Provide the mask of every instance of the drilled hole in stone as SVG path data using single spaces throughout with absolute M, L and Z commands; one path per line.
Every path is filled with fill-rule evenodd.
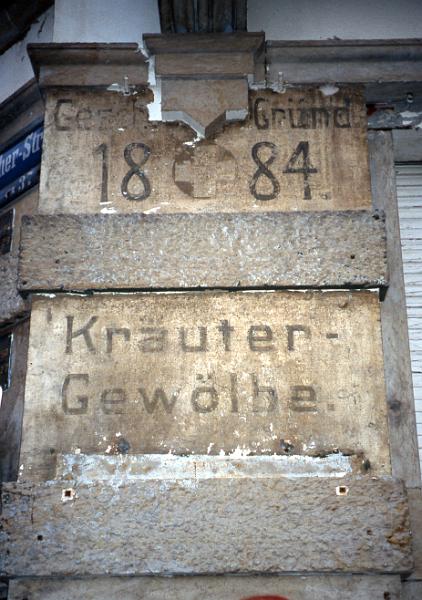
M 39 541 L 43 541 L 43 535 L 39 534 L 38 536 L 37 534 L 37 540 Z
M 62 492 L 62 501 L 65 502 L 72 500 L 76 497 L 75 492 L 75 490 L 71 488 L 67 488 L 69 489 L 63 489 Z
M 346 486 L 338 486 L 336 489 L 336 494 L 339 496 L 345 496 L 348 494 L 349 490 L 350 489 Z
M 282 451 L 286 454 L 292 453 L 294 449 L 294 445 L 288 440 L 281 439 L 280 442 L 280 447 Z

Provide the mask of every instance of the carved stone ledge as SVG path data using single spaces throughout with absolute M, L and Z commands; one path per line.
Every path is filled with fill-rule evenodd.
M 247 107 L 248 99 L 248 85 L 246 79 L 223 80 L 214 79 L 190 80 L 164 79 L 162 83 L 162 117 L 164 121 L 181 121 L 187 124 L 204 137 L 209 137 L 224 125 L 226 121 L 238 121 L 246 118 L 248 113 Z
M 265 78 L 264 59 L 264 33 L 236 33 L 234 34 L 198 34 L 148 35 L 144 36 L 144 42 L 149 53 L 155 58 L 155 73 L 159 87 L 161 87 L 162 117 L 164 121 L 183 121 L 193 128 L 202 136 L 208 137 L 227 121 L 239 121 L 246 117 L 248 109 L 248 82 L 263 82 Z
M 148 79 L 148 66 L 145 57 L 136 43 L 115 43 L 105 44 L 99 43 L 87 44 L 83 43 L 69 44 L 48 43 L 46 44 L 28 44 L 28 51 L 40 88 L 84 87 L 108 87 L 114 84 L 115 90 L 124 92 L 125 86 L 127 95 L 134 92 L 138 86 L 146 86 Z M 122 89 L 117 89 L 118 85 Z
M 265 36 L 263 32 L 256 33 L 210 34 L 171 34 L 143 35 L 144 43 L 149 53 L 155 57 L 156 75 L 164 77 L 186 77 L 203 78 L 213 74 L 223 78 L 236 76 L 241 77 L 249 75 L 264 76 L 264 68 Z
M 422 45 L 420 39 L 391 39 L 389 40 L 324 40 L 302 41 L 271 41 L 267 43 L 266 60 L 268 67 L 267 79 L 269 85 L 275 89 L 288 85 L 340 83 L 368 83 L 379 88 L 381 83 L 422 81 Z

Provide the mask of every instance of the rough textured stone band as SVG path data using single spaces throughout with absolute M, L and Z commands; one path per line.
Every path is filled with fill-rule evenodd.
M 107 215 L 42 215 L 24 217 L 22 227 L 19 287 L 21 291 L 172 289 L 201 288 L 227 288 L 231 289 L 272 287 L 295 288 L 313 287 L 318 288 L 382 287 L 387 285 L 385 225 L 382 214 L 364 211 L 298 213 L 180 214 L 154 215 L 131 214 Z
M 402 484 L 389 478 L 349 477 L 341 481 L 305 478 L 292 481 L 269 479 L 223 479 L 168 481 L 146 481 L 121 486 L 80 484 L 72 488 L 72 482 L 48 482 L 35 485 L 20 483 L 5 484 L 3 492 L 2 574 L 13 577 L 22 576 L 192 574 L 315 572 L 405 573 L 411 571 L 412 561 L 407 506 Z

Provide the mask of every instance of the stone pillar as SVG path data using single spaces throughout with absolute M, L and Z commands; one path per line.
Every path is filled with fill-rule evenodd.
M 0 106 L 0 288 L 0 385 L 2 389 L 0 404 L 0 482 L 16 480 L 18 476 L 19 460 L 29 331 L 30 299 L 21 296 L 17 289 L 17 277 L 21 219 L 23 215 L 36 214 L 38 204 L 38 190 L 39 164 L 34 164 L 33 157 L 39 157 L 42 140 L 42 121 L 44 109 L 36 81 L 25 86 Z
M 46 129 L 40 189 L 40 215 L 23 219 L 18 284 L 21 292 L 33 296 L 20 480 L 3 489 L 3 575 L 13 578 L 11 600 L 105 597 L 150 598 L 172 594 L 176 598 L 279 598 L 400 598 L 400 577 L 413 569 L 405 487 L 391 475 L 380 317 L 379 293 L 388 287 L 384 214 L 372 209 L 363 94 L 358 86 L 345 87 L 330 95 L 311 85 L 274 91 L 266 88 L 262 34 L 146 36 L 147 58 L 134 45 L 34 46 L 31 52 L 46 99 Z

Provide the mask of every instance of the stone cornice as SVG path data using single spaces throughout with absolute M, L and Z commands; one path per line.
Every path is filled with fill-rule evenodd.
M 145 56 L 140 50 L 137 44 L 65 44 L 49 43 L 47 44 L 28 44 L 28 51 L 36 76 L 42 88 L 63 87 L 107 87 L 113 84 L 120 84 L 124 87 L 126 81 L 127 86 L 146 86 L 148 79 L 148 67 Z

